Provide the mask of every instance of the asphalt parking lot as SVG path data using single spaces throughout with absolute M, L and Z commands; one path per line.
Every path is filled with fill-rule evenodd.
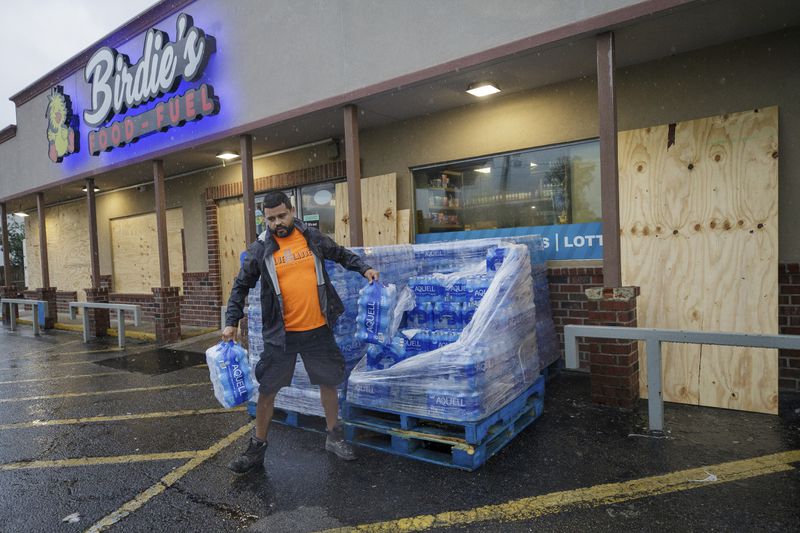
M 364 449 L 355 463 L 342 462 L 324 451 L 323 434 L 277 425 L 271 430 L 267 469 L 237 476 L 224 467 L 245 445 L 251 422 L 244 409 L 224 410 L 215 400 L 203 360 L 201 339 L 179 353 L 156 350 L 151 343 L 132 340 L 124 351 L 117 350 L 114 338 L 85 344 L 74 333 L 50 332 L 36 339 L 30 331 L 0 332 L 0 531 L 328 531 L 800 531 L 800 398 L 783 396 L 780 417 L 676 405 L 666 406 L 666 439 L 646 436 L 646 404 L 632 413 L 592 406 L 588 399 L 589 383 L 585 375 L 563 373 L 547 383 L 544 415 L 483 467 L 471 473 L 413 461 Z

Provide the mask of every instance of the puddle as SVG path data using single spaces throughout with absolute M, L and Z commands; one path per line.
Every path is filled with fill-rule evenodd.
M 121 357 L 111 358 L 94 362 L 97 364 L 121 370 L 152 375 L 163 374 L 206 363 L 205 354 L 187 351 L 160 348 Z

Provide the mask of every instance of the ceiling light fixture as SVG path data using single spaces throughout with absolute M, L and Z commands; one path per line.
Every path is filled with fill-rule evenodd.
M 87 187 L 85 186 L 83 186 L 81 190 L 84 192 L 87 192 Z M 94 188 L 94 192 L 99 192 L 100 190 L 96 185 Z
M 489 167 L 480 167 L 482 168 L 477 168 L 473 170 L 478 173 L 487 174 L 491 173 L 491 168 Z
M 224 161 L 229 161 L 235 159 L 239 157 L 239 154 L 235 152 L 231 151 L 224 151 L 217 154 L 216 157 L 223 160 Z
M 539 165 L 535 162 L 530 162 L 530 167 L 536 167 Z
M 480 83 L 471 84 L 468 88 L 466 92 L 474 96 L 479 97 L 484 97 L 500 92 L 500 90 L 494 83 L 490 82 L 478 82 Z
M 27 213 L 23 212 L 19 211 L 21 212 L 16 212 L 12 214 L 15 216 L 24 218 L 29 216 Z
M 536 209 L 536 206 L 531 206 L 531 209 Z

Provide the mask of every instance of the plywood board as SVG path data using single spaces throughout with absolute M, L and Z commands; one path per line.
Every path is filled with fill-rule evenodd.
M 620 212 L 623 284 L 641 286 L 637 317 L 640 327 L 777 334 L 778 274 L 777 181 L 778 111 L 775 107 L 619 133 Z M 664 400 L 670 401 L 777 414 L 777 356 L 774 350 L 687 345 L 665 345 L 663 351 Z M 644 346 L 640 346 L 640 389 L 646 392 L 646 364 Z
M 240 254 L 246 250 L 243 203 L 242 198 L 222 200 L 218 202 L 218 218 L 221 280 L 223 301 L 227 301 L 235 278 L 240 270 Z
M 349 210 L 348 186 L 346 182 L 342 182 L 335 185 L 335 241 L 342 246 L 350 246 Z
M 87 210 L 85 202 L 74 202 L 67 204 L 47 208 L 45 212 L 47 231 L 50 285 L 62 291 L 77 291 L 79 301 L 85 301 L 84 289 L 91 287 L 91 273 Z M 42 286 L 39 239 L 38 217 L 32 216 L 26 219 L 25 227 L 26 235 L 26 266 L 30 288 L 37 288 Z
M 398 210 L 397 215 L 397 244 L 411 244 L 411 213 L 410 209 L 404 209 L 402 210 Z
M 160 266 L 155 212 L 110 220 L 111 232 L 113 274 L 113 291 L 119 293 L 152 294 L 151 288 L 160 286 Z M 183 257 L 182 231 L 183 227 L 183 208 L 175 208 L 166 210 L 167 242 L 169 258 L 170 282 L 172 286 L 182 287 Z
M 396 184 L 396 173 L 364 178 L 361 183 L 363 236 L 365 246 L 373 246 L 395 244 L 397 240 Z

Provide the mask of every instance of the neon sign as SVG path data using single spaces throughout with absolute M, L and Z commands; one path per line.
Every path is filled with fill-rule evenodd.
M 152 108 L 137 115 L 129 115 L 123 119 L 106 124 L 113 117 L 175 91 L 182 80 L 193 81 L 200 78 L 215 47 L 215 39 L 194 26 L 193 19 L 188 15 L 180 14 L 176 22 L 176 40 L 170 43 L 167 33 L 151 28 L 146 34 L 141 58 L 135 65 L 131 65 L 128 57 L 108 47 L 101 48 L 89 59 L 84 74 L 85 80 L 91 84 L 91 107 L 83 111 L 83 119 L 90 126 L 97 129 L 88 133 L 89 152 L 93 155 L 133 142 L 143 136 L 219 113 L 219 104 L 211 85 L 204 84 L 157 104 Z

